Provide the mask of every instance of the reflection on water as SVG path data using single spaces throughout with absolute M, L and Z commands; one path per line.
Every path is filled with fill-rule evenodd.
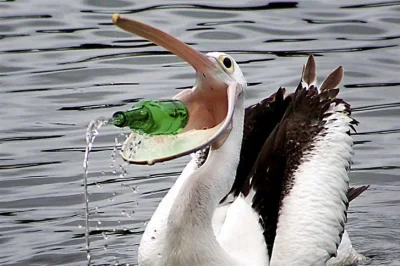
M 356 249 L 373 258 L 371 265 L 400 265 L 398 246 L 400 202 L 399 191 L 400 176 L 399 163 L 400 70 L 399 47 L 400 1 L 333 1 L 273 2 L 251 1 L 245 4 L 238 0 L 226 2 L 204 1 L 193 2 L 131 1 L 126 0 L 110 1 L 79 0 L 61 3 L 48 0 L 0 1 L 0 84 L 1 88 L 0 171 L 0 265 L 84 265 L 86 261 L 82 172 L 81 165 L 85 150 L 85 127 L 95 117 L 106 116 L 143 98 L 167 98 L 192 85 L 194 74 L 191 68 L 174 56 L 149 42 L 121 31 L 111 24 L 111 15 L 117 11 L 165 30 L 201 51 L 218 51 L 230 53 L 239 63 L 249 83 L 247 104 L 253 103 L 268 95 L 280 86 L 296 87 L 307 53 L 315 53 L 321 77 L 340 64 L 346 69 L 342 95 L 354 108 L 354 117 L 361 122 L 354 137 L 356 142 L 353 170 L 351 176 L 353 185 L 371 184 L 371 188 L 352 204 L 349 215 L 349 230 Z M 90 225 L 91 250 L 94 264 L 136 264 L 138 244 L 146 222 L 187 161 L 185 158 L 152 167 L 140 166 L 126 166 L 117 156 L 113 162 L 114 140 L 121 132 L 105 126 L 92 149 L 88 183 L 91 216 Z

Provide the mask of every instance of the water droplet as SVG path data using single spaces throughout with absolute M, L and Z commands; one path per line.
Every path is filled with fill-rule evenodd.
M 102 232 L 103 239 L 107 240 L 108 238 L 108 234 L 107 236 L 106 232 Z
M 161 253 L 156 254 L 159 256 L 157 257 L 161 257 Z
M 106 243 L 103 247 L 106 252 L 108 248 L 108 245 Z
M 139 191 L 139 186 L 133 186 L 132 185 L 131 190 L 133 193 L 138 193 Z
M 151 237 L 151 240 L 155 240 L 156 238 L 155 237 Z
M 121 215 L 126 215 L 126 214 L 125 210 L 122 210 L 121 213 Z
M 99 219 L 97 222 L 98 225 L 101 225 L 102 223 Z
M 103 176 L 106 175 L 105 171 L 101 171 L 101 173 Z
M 79 230 L 80 229 L 83 227 L 80 223 L 78 226 Z

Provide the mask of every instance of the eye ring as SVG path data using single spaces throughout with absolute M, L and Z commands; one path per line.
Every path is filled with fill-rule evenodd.
M 223 55 L 222 57 L 221 55 L 219 59 L 221 64 L 225 69 L 228 73 L 233 73 L 234 69 L 234 65 L 233 61 L 229 56 Z

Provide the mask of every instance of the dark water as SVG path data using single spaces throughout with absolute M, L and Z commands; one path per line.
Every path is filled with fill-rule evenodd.
M 82 171 L 86 127 L 90 120 L 127 108 L 139 98 L 168 98 L 177 93 L 178 89 L 192 85 L 194 74 L 190 67 L 165 51 L 141 39 L 116 29 L 111 22 L 112 13 L 119 12 L 165 30 L 202 51 L 221 51 L 229 53 L 238 61 L 249 83 L 247 103 L 253 103 L 270 94 L 280 86 L 291 88 L 296 86 L 308 52 L 316 55 L 321 78 L 338 65 L 343 65 L 346 71 L 341 94 L 354 108 L 354 117 L 361 122 L 357 134 L 353 169 L 351 176 L 353 185 L 371 184 L 371 188 L 351 205 L 348 229 L 357 250 L 372 258 L 371 265 L 400 265 L 400 50 L 400 1 L 309 1 L 297 2 L 233 1 L 166 2 L 161 1 L 93 0 L 58 1 L 48 0 L 0 0 L 0 178 L 0 265 L 85 265 Z M 104 126 L 96 140 L 90 163 L 91 236 L 94 265 L 113 264 L 136 264 L 138 244 L 146 222 L 189 158 L 150 167 L 121 165 L 121 160 L 113 155 L 115 139 L 121 132 Z

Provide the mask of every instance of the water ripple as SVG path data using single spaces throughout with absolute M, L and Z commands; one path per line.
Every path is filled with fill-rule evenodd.
M 371 184 L 371 188 L 350 205 L 348 228 L 355 248 L 372 258 L 371 265 L 400 265 L 396 237 L 400 234 L 398 205 L 400 178 L 400 132 L 399 27 L 400 1 L 305 1 L 245 2 L 238 0 L 216 2 L 211 0 L 174 2 L 117 0 L 113 1 L 84 0 L 57 2 L 50 0 L 0 1 L 0 84 L 1 88 L 0 169 L 0 265 L 85 265 L 82 171 L 85 131 L 88 122 L 97 117 L 110 117 L 114 112 L 127 108 L 142 98 L 170 98 L 182 89 L 191 88 L 194 83 L 194 72 L 192 68 L 170 53 L 141 38 L 121 31 L 112 24 L 111 14 L 118 12 L 165 30 L 201 52 L 218 51 L 230 53 L 240 65 L 248 82 L 246 105 L 250 105 L 269 95 L 281 86 L 291 89 L 297 86 L 303 64 L 310 53 L 316 55 L 319 81 L 340 64 L 346 71 L 340 95 L 352 105 L 354 118 L 361 122 L 353 136 L 356 145 L 353 168 L 350 174 L 352 185 Z M 152 167 L 128 165 L 114 154 L 115 138 L 124 138 L 119 133 L 128 133 L 104 126 L 95 144 L 90 163 L 89 182 L 93 265 L 131 265 L 137 263 L 137 248 L 146 223 L 187 162 L 188 157 Z

